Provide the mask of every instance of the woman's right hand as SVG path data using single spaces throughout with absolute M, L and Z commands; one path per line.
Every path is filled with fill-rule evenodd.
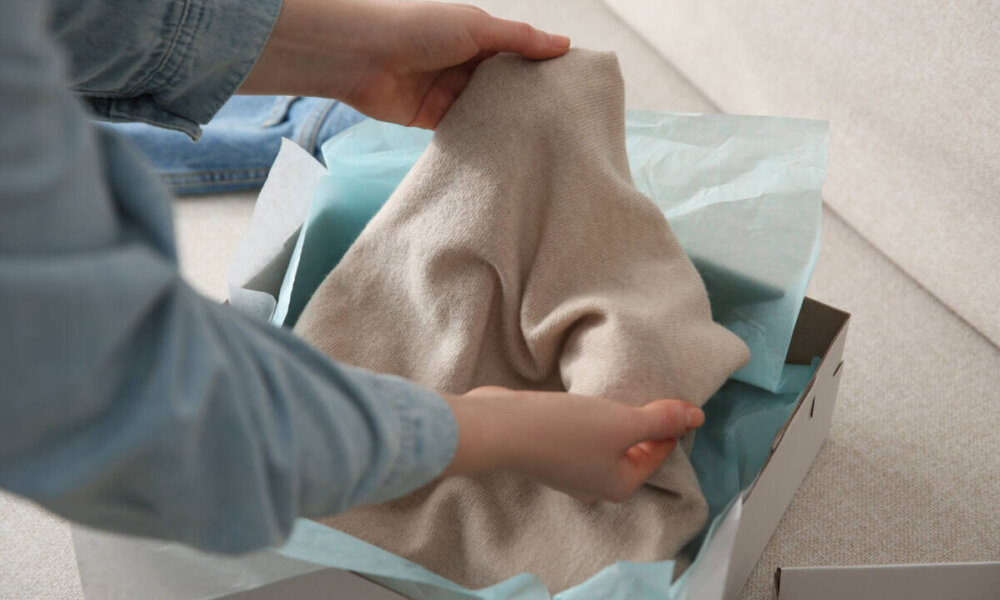
M 705 416 L 699 408 L 678 400 L 658 400 L 641 407 L 632 407 L 597 398 L 557 392 L 514 391 L 498 387 L 481 387 L 462 395 L 446 397 L 458 423 L 459 441 L 455 455 L 443 476 L 469 474 L 499 469 L 515 471 L 586 502 L 603 500 L 623 502 L 654 472 L 674 448 L 680 436 L 702 425 Z
M 258 60 L 241 87 L 241 93 L 319 96 L 340 99 L 367 115 L 380 120 L 433 129 L 465 87 L 479 62 L 499 52 L 514 52 L 533 59 L 548 59 L 567 53 L 571 41 L 564 36 L 548 34 L 523 23 L 496 18 L 473 6 L 443 2 L 414 2 L 395 0 L 284 0 L 277 23 Z

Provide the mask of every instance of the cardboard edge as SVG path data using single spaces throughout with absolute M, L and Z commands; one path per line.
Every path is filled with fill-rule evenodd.
M 328 568 L 324 568 L 273 582 L 257 588 L 219 597 L 213 600 L 237 599 L 242 600 L 272 600 L 280 598 L 293 598 L 299 600 L 317 600 L 333 598 L 363 598 L 367 600 L 407 600 L 407 597 L 369 578 L 354 572 Z
M 994 600 L 1000 596 L 1000 562 L 983 562 L 979 563 L 951 563 L 929 564 L 802 567 L 783 567 L 775 570 L 777 600 L 832 600 L 836 598 L 851 598 L 855 600 L 880 600 L 884 598 L 906 598 L 910 600 L 937 600 L 941 598 L 961 598 L 965 600 Z
M 789 350 L 790 360 L 820 355 L 820 363 L 789 418 L 775 437 L 769 458 L 753 483 L 743 497 L 744 518 L 737 533 L 723 598 L 729 600 L 736 598 L 746 582 L 828 436 L 843 366 L 843 355 L 851 314 L 807 297 L 804 301 Z
M 806 300 L 843 315 L 843 320 L 826 349 L 821 356 L 820 363 L 812 377 L 801 394 L 799 400 L 788 419 L 775 435 L 771 445 L 771 453 L 761 470 L 748 490 L 748 497 L 756 486 L 761 476 L 767 469 L 786 432 L 808 399 L 810 407 L 810 418 L 815 417 L 815 394 L 812 393 L 814 385 L 823 375 L 825 371 L 829 371 L 829 366 L 835 357 L 837 363 L 829 376 L 833 378 L 838 378 L 842 370 L 844 362 L 842 357 L 844 348 L 837 345 L 838 340 L 845 339 L 850 320 L 850 314 L 807 297 Z M 836 345 L 837 357 L 831 356 L 831 352 L 835 350 Z M 833 398 L 835 402 L 836 391 L 834 391 Z

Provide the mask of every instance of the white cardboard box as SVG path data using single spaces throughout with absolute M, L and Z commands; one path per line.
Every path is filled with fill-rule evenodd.
M 807 364 L 816 356 L 822 357 L 820 364 L 789 419 L 772 441 L 772 453 L 757 479 L 743 498 L 742 513 L 728 569 L 723 599 L 735 599 L 745 584 L 828 435 L 841 376 L 844 368 L 843 356 L 850 314 L 806 297 L 802 306 L 786 359 L 790 363 Z
M 889 599 L 922 600 L 997 600 L 1000 596 L 1000 562 L 976 563 L 923 564 L 843 567 L 794 567 L 778 569 L 775 578 L 779 600 L 836 600 L 847 598 L 854 600 L 885 600 Z
M 808 364 L 818 355 L 822 360 L 791 416 L 773 440 L 771 456 L 754 483 L 722 521 L 702 560 L 692 567 L 689 598 L 717 600 L 735 600 L 777 526 L 825 440 L 829 430 L 843 364 L 843 354 L 850 315 L 810 298 L 805 298 L 787 356 L 788 363 Z M 271 553 L 257 553 L 241 557 L 203 559 L 201 553 L 175 545 L 105 534 L 74 526 L 73 533 L 84 591 L 88 600 L 137 597 L 141 585 L 142 597 L 151 600 L 175 600 L 197 598 L 244 600 L 367 598 L 374 600 L 398 600 L 406 597 L 358 574 L 336 569 L 311 566 Z M 241 589 L 233 592 L 234 573 Z M 151 552 L 160 559 L 151 563 Z M 792 600 L 806 596 L 785 596 Z

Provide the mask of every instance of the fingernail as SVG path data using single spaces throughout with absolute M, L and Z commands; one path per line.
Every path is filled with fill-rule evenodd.
M 704 414 L 701 409 L 692 405 L 687 406 L 685 411 L 687 428 L 691 429 L 699 427 L 704 423 Z
M 571 43 L 570 39 L 566 36 L 562 35 L 550 34 L 550 38 L 552 45 L 558 48 L 568 48 Z

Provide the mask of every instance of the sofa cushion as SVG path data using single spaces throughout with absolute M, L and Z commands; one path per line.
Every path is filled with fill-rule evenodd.
M 825 210 L 821 252 L 808 295 L 852 314 L 837 401 L 829 436 L 738 599 L 743 600 L 774 599 L 774 574 L 777 567 L 994 561 L 1000 556 L 1000 523 L 995 502 L 1000 493 L 996 459 L 1000 451 L 1000 404 L 996 400 L 996 373 L 1000 372 L 1000 349 L 963 322 L 836 215 Z
M 823 118 L 831 121 L 831 141 L 825 198 L 832 208 L 880 250 L 996 344 L 1000 344 L 1000 244 L 994 239 L 1000 216 L 1000 79 L 995 76 L 1000 66 L 1000 12 L 993 3 L 963 4 L 961 10 L 935 3 L 802 0 L 798 2 L 718 0 L 604 0 L 721 109 L 727 112 Z

